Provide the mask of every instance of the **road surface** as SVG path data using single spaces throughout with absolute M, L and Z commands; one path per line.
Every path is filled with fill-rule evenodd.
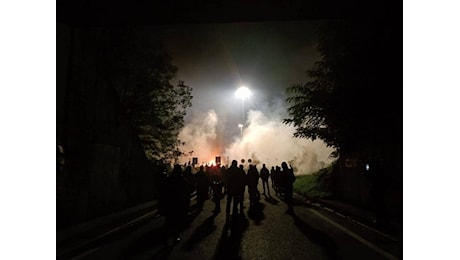
M 192 200 L 192 210 L 190 214 L 190 224 L 181 235 L 181 241 L 177 243 L 170 241 L 169 245 L 165 245 L 162 238 L 162 227 L 164 223 L 164 217 L 159 216 L 151 218 L 121 232 L 92 248 L 90 248 L 69 259 L 228 259 L 384 259 L 397 259 L 401 252 L 401 244 L 387 236 L 359 224 L 349 219 L 310 204 L 299 196 L 295 196 L 293 215 L 286 213 L 287 205 L 276 195 L 267 196 L 261 195 L 260 203 L 250 209 L 247 191 L 246 191 L 244 216 L 232 216 L 227 220 L 225 214 L 226 196 L 221 202 L 222 211 L 218 215 L 213 214 L 214 204 L 211 200 L 205 202 L 204 209 L 200 212 L 193 210 L 196 201 Z

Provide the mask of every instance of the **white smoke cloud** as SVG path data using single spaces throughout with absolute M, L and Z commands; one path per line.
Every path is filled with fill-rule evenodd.
M 260 167 L 263 162 L 269 167 L 279 165 L 284 161 L 293 166 L 295 174 L 299 175 L 304 174 L 308 174 L 320 169 L 333 161 L 328 157 L 333 150 L 327 147 L 324 142 L 317 140 L 313 141 L 305 139 L 293 138 L 294 128 L 282 123 L 282 119 L 275 115 L 270 118 L 260 111 L 250 110 L 248 117 L 248 127 L 244 129 L 243 136 L 239 138 L 228 147 L 225 153 L 230 158 L 241 158 L 250 159 L 256 163 L 260 163 Z
M 183 128 L 179 134 L 179 140 L 186 143 L 180 148 L 186 155 L 179 159 L 182 163 L 187 162 L 193 157 L 199 157 L 199 163 L 208 162 L 221 152 L 221 146 L 218 141 L 218 137 L 216 132 L 218 123 L 218 116 L 214 110 L 209 110 L 207 114 L 198 116 L 192 119 L 192 121 Z
M 260 169 L 263 162 L 269 167 L 279 165 L 284 161 L 293 166 L 295 175 L 309 174 L 330 164 L 332 160 L 329 156 L 333 150 L 327 147 L 323 141 L 319 140 L 312 141 L 307 139 L 294 138 L 293 135 L 295 128 L 282 123 L 281 113 L 275 112 L 281 110 L 276 110 L 268 115 L 258 110 L 250 110 L 248 114 L 248 119 L 243 130 L 242 136 L 238 136 L 226 143 L 220 141 L 218 126 L 218 117 L 214 110 L 210 110 L 207 114 L 193 119 L 191 123 L 187 124 L 181 132 L 179 136 L 180 140 L 186 143 L 183 149 L 184 152 L 193 151 L 193 157 L 199 157 L 199 163 L 212 161 L 217 156 L 221 156 L 224 164 L 228 164 L 227 157 L 229 161 L 236 159 L 239 163 L 242 159 L 246 160 L 251 159 Z M 189 161 L 192 156 L 188 155 L 180 159 L 182 163 Z

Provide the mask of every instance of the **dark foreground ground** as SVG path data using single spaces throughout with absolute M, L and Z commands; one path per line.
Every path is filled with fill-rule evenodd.
M 126 219 L 123 225 L 116 226 L 98 237 L 94 234 L 79 237 L 58 247 L 57 252 L 58 259 L 399 259 L 402 254 L 402 245 L 401 236 L 382 232 L 368 225 L 315 203 L 311 203 L 299 196 L 295 196 L 294 214 L 286 213 L 287 206 L 282 199 L 274 194 L 267 196 L 261 195 L 260 204 L 250 208 L 246 192 L 244 215 L 232 216 L 227 220 L 225 216 L 225 197 L 221 202 L 222 212 L 213 215 L 214 203 L 210 200 L 206 201 L 203 211 L 196 211 L 194 207 L 196 200 L 192 199 L 192 208 L 189 218 L 190 224 L 182 234 L 180 242 L 165 245 L 162 236 L 163 217 L 157 215 L 155 210 L 143 213 L 141 217 Z

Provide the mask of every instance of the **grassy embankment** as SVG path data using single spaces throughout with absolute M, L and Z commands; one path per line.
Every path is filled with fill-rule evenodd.
M 326 198 L 330 197 L 330 178 L 332 170 L 332 165 L 329 166 L 311 174 L 312 175 L 305 175 L 297 176 L 295 181 L 293 185 L 294 191 L 295 192 L 303 196 L 310 198 Z

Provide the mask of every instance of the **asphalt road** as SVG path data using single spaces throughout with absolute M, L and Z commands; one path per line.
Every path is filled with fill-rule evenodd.
M 117 234 L 104 243 L 90 249 L 71 259 L 252 259 L 396 259 L 401 251 L 400 243 L 346 218 L 342 217 L 323 209 L 312 206 L 299 197 L 295 197 L 294 214 L 286 214 L 287 206 L 281 199 L 273 194 L 270 198 L 262 195 L 258 206 L 250 208 L 247 191 L 245 201 L 245 216 L 232 216 L 226 222 L 225 211 L 226 196 L 221 202 L 222 213 L 213 215 L 214 203 L 210 200 L 206 201 L 203 211 L 192 210 L 190 217 L 190 223 L 186 230 L 181 234 L 181 241 L 175 244 L 171 242 L 167 247 L 163 242 L 162 235 L 163 217 L 156 217 Z M 192 200 L 192 208 L 196 201 Z

